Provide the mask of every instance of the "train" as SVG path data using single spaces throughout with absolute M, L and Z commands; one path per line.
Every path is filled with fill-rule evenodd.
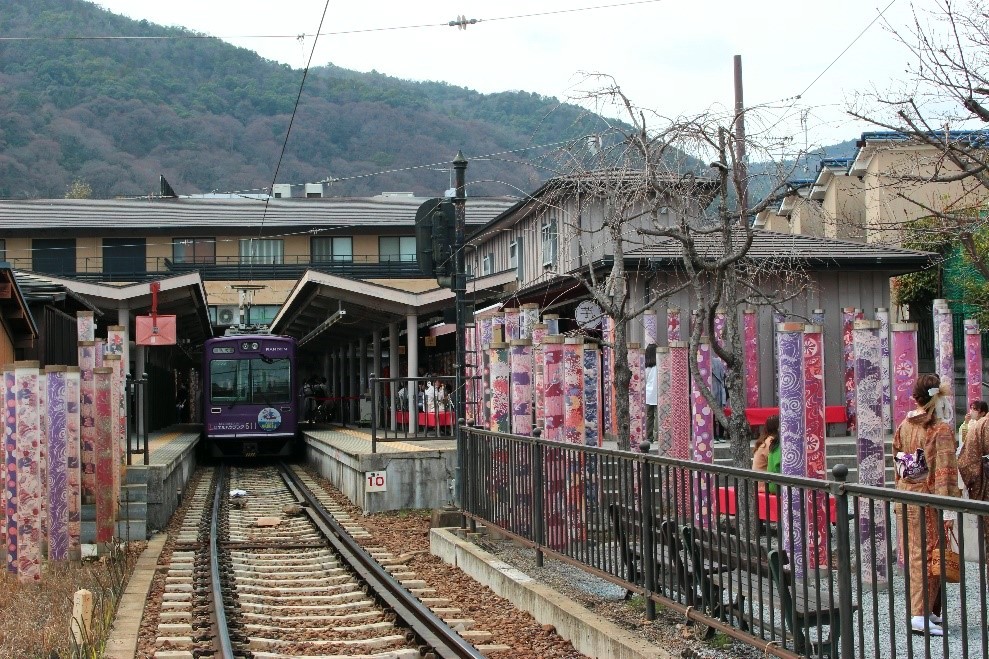
M 299 447 L 299 418 L 302 404 L 296 360 L 296 341 L 292 337 L 261 334 L 235 334 L 205 340 L 202 377 L 203 381 L 204 445 L 212 457 L 225 458 L 286 457 L 292 455 Z

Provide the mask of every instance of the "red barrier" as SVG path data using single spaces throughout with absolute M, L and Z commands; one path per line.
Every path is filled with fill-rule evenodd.
M 760 491 L 757 495 L 759 520 L 767 522 L 778 522 L 779 506 L 777 494 Z M 717 512 L 724 515 L 733 516 L 737 515 L 736 504 L 736 493 L 734 487 L 718 487 L 718 495 Z M 829 501 L 830 517 L 831 524 L 837 524 L 836 499 L 828 494 Z

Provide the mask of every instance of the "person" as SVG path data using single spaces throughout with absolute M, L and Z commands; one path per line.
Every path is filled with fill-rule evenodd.
M 958 466 L 956 458 L 954 435 L 950 426 L 941 419 L 948 415 L 937 408 L 948 402 L 938 376 L 934 374 L 922 374 L 917 379 L 912 394 L 916 406 L 898 426 L 893 437 L 893 452 L 897 466 L 894 477 L 897 490 L 958 497 Z M 930 567 L 932 558 L 939 549 L 941 535 L 937 527 L 937 514 L 935 509 L 909 505 L 900 507 L 899 514 L 905 516 L 907 530 L 903 542 L 903 553 L 908 555 L 911 622 L 912 631 L 922 633 L 927 629 L 932 636 L 942 636 L 940 574 L 933 573 Z M 921 522 L 926 526 L 926 547 L 921 545 L 920 534 Z M 947 510 L 944 514 L 946 531 L 954 524 Z M 918 449 L 922 450 L 926 466 L 916 457 Z
M 765 421 L 754 446 L 752 470 L 780 474 L 781 472 L 782 456 L 779 438 L 779 419 L 778 415 L 771 415 Z M 778 489 L 776 484 L 770 483 L 766 489 L 771 493 L 776 493 Z M 763 485 L 759 484 L 762 490 Z
M 408 408 L 408 389 L 407 391 L 408 384 L 404 380 L 401 387 L 397 393 L 397 399 L 396 403 L 398 411 L 406 411 Z
M 176 423 L 183 423 L 185 419 L 185 410 L 188 403 L 188 393 L 184 385 L 180 384 L 177 391 L 176 398 Z
M 647 414 L 646 419 L 646 441 L 652 442 L 656 441 L 656 428 L 657 394 L 657 371 L 656 348 L 656 344 L 650 344 L 646 347 L 645 354 L 645 398 Z
M 957 452 L 961 452 L 960 451 L 967 438 L 969 428 L 978 420 L 985 416 L 989 411 L 989 405 L 985 401 L 979 400 L 971 403 L 962 423 L 959 427 L 957 441 L 958 447 Z
M 303 385 L 302 392 L 305 415 L 305 421 L 310 425 L 314 423 L 315 410 L 314 391 L 314 376 L 304 380 Z
M 968 497 L 973 500 L 989 501 L 989 416 L 983 414 L 977 421 L 973 421 L 966 440 L 959 449 L 958 464 L 959 477 L 968 493 Z M 980 523 L 987 547 L 989 547 L 989 523 L 984 519 L 980 519 Z

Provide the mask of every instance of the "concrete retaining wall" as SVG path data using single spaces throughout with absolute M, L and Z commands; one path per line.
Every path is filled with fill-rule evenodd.
M 197 465 L 195 448 L 198 437 L 190 436 L 188 440 L 184 437 L 169 444 L 167 448 L 170 454 L 167 458 L 167 464 L 147 466 L 147 529 L 152 530 L 161 530 L 166 528 L 169 520 L 179 505 L 186 485 Z
M 456 467 L 456 450 L 431 450 L 369 454 L 351 454 L 306 435 L 306 461 L 344 494 L 348 499 L 367 513 L 416 508 L 440 508 L 452 499 L 450 487 Z M 365 473 L 373 471 L 385 471 L 388 491 L 382 492 L 366 492 Z

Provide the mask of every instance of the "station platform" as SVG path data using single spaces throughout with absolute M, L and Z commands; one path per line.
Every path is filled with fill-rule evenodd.
M 353 503 L 366 513 L 415 508 L 440 508 L 454 498 L 452 488 L 456 465 L 456 442 L 452 439 L 412 438 L 400 441 L 377 441 L 376 453 L 372 453 L 371 433 L 367 430 L 339 427 L 302 429 L 306 462 L 337 488 Z

